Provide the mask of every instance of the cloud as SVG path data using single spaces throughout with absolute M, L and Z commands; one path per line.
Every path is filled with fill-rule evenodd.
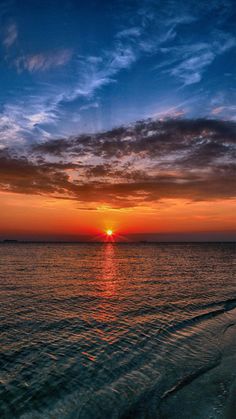
M 5 35 L 3 41 L 3 46 L 7 49 L 8 49 L 13 46 L 13 45 L 16 41 L 18 37 L 18 29 L 16 23 L 12 23 L 8 25 L 5 31 Z
M 62 101 L 66 101 L 69 102 L 74 100 L 79 97 L 92 98 L 95 93 L 96 92 L 103 87 L 112 83 L 116 82 L 116 77 L 121 70 L 128 69 L 137 59 L 137 52 L 131 45 L 124 45 L 124 43 L 119 41 L 116 44 L 113 50 L 106 51 L 102 51 L 100 57 L 90 56 L 77 56 L 77 81 L 74 85 L 62 94 Z
M 235 195 L 236 167 L 235 163 L 236 151 L 236 124 L 232 122 L 216 120 L 170 120 L 158 121 L 150 119 L 102 133 L 48 141 L 25 149 L 23 156 L 13 148 L 0 151 L 0 185 L 2 190 L 27 194 L 39 194 L 76 200 L 90 207 L 96 204 L 105 204 L 115 208 L 134 206 L 170 198 L 197 200 L 232 199 Z
M 40 71 L 46 71 L 52 68 L 62 66 L 68 63 L 72 56 L 72 49 L 63 49 L 61 50 L 52 52 L 32 54 L 31 55 L 21 56 L 16 59 L 14 63 L 19 73 L 20 71 L 26 70 L 32 73 Z
M 229 34 L 215 31 L 209 35 L 209 42 L 194 42 L 187 44 L 182 44 L 175 46 L 160 48 L 163 55 L 163 59 L 161 63 L 156 66 L 155 68 L 164 74 L 168 74 L 182 82 L 184 86 L 186 86 L 200 82 L 204 73 L 217 57 L 218 56 L 224 53 L 228 50 L 236 46 L 236 38 Z M 169 58 L 165 59 L 165 54 Z
M 42 124 L 49 123 L 54 124 L 57 118 L 55 105 L 52 101 L 49 107 L 49 102 L 45 107 L 45 102 L 48 98 L 43 96 L 40 98 L 29 96 L 27 102 L 21 99 L 19 99 L 16 103 L 3 105 L 2 112 L 0 115 L 0 144 L 7 146 L 7 145 L 14 146 L 20 146 L 30 141 L 35 138 L 44 140 L 50 137 L 50 134 L 42 128 Z
M 181 24 L 191 22 L 193 18 L 187 15 L 178 18 L 175 16 L 169 19 L 159 20 L 159 26 L 156 25 L 156 15 L 149 8 L 148 1 L 145 7 L 142 7 L 137 14 L 137 21 L 135 26 L 132 25 L 133 15 L 129 20 L 126 15 L 126 27 L 114 34 L 112 45 L 109 49 L 101 49 L 98 56 L 90 55 L 77 56 L 77 79 L 72 88 L 64 92 L 62 101 L 74 101 L 77 97 L 91 98 L 102 88 L 108 85 L 116 82 L 120 72 L 130 69 L 134 65 L 144 56 L 152 55 L 158 52 L 165 43 L 174 39 L 176 35 L 176 27 Z
M 223 143 L 228 145 L 230 154 L 235 140 L 235 123 L 231 122 L 205 119 L 189 120 L 181 119 L 151 120 L 137 122 L 136 124 L 118 128 L 102 133 L 90 135 L 82 135 L 68 139 L 56 140 L 51 140 L 40 145 L 36 145 L 34 149 L 45 153 L 61 155 L 65 152 L 79 155 L 88 154 L 106 159 L 130 157 L 142 158 L 147 157 L 150 159 L 159 158 L 163 156 L 169 157 L 170 153 L 173 153 L 196 150 L 210 144 L 217 145 Z
M 211 113 L 213 114 L 211 115 L 217 115 L 221 113 L 224 109 L 224 106 L 219 106 L 215 108 L 213 108 Z
M 132 28 L 125 29 L 117 33 L 116 36 L 119 39 L 125 38 L 140 37 L 142 31 L 140 27 L 130 27 Z

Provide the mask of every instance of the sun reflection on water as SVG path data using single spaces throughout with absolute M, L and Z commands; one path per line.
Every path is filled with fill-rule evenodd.
M 103 296 L 108 297 L 108 298 L 114 296 L 116 291 L 116 267 L 115 248 L 114 244 L 110 242 L 111 243 L 106 243 L 104 246 L 104 256 L 102 269 L 102 273 L 101 277 L 103 289 Z

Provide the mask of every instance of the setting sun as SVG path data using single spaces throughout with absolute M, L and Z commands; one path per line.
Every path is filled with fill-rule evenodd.
M 112 236 L 113 235 L 113 231 L 110 229 L 106 230 L 107 237 L 108 236 Z

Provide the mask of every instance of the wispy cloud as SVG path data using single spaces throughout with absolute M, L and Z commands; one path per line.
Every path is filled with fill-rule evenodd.
M 12 23 L 8 25 L 5 31 L 4 37 L 3 40 L 3 44 L 6 49 L 9 49 L 16 41 L 18 37 L 18 29 L 16 23 Z
M 116 82 L 116 77 L 121 70 L 128 69 L 137 59 L 137 53 L 132 46 L 124 46 L 122 43 L 118 42 L 113 50 L 101 52 L 101 56 L 78 56 L 76 61 L 77 67 L 77 81 L 65 90 L 61 96 L 61 101 L 72 101 L 79 97 L 91 99 L 98 90 L 105 86 Z
M 218 106 L 220 107 L 213 108 L 211 113 L 213 114 L 211 115 L 217 115 L 221 113 L 224 109 L 224 107 L 222 106 Z
M 64 94 L 64 99 L 68 101 L 73 100 L 78 97 L 86 97 L 90 98 L 100 89 L 105 86 L 116 82 L 120 72 L 130 69 L 142 56 L 142 54 L 152 54 L 156 51 L 168 40 L 172 39 L 175 35 L 172 27 L 165 30 L 163 34 L 154 35 L 150 37 L 144 34 L 145 31 L 143 27 L 130 27 L 128 28 L 116 33 L 114 37 L 113 48 L 101 50 L 99 56 L 81 56 L 77 57 L 78 79 L 74 86 Z
M 200 82 L 204 73 L 217 57 L 232 48 L 236 46 L 236 39 L 232 35 L 228 35 L 224 33 L 219 32 L 213 34 L 215 39 L 208 42 L 195 42 L 188 44 L 182 44 L 180 45 L 162 48 L 163 58 L 162 62 L 157 65 L 155 68 L 165 74 L 168 74 L 178 79 L 186 86 Z
M 32 73 L 39 71 L 46 71 L 52 68 L 62 66 L 68 63 L 72 56 L 72 49 L 63 49 L 58 51 L 50 51 L 45 53 L 41 53 L 26 55 L 21 56 L 15 59 L 14 63 L 16 67 L 19 72 L 26 70 Z
M 73 66 L 73 76 L 69 83 L 53 88 L 50 86 L 46 94 L 39 89 L 38 98 L 34 95 L 27 95 L 26 105 L 22 106 L 18 101 L 6 104 L 2 113 L 2 118 L 8 123 L 4 123 L 1 138 L 3 144 L 8 141 L 15 142 L 19 142 L 28 138 L 45 138 L 50 134 L 46 131 L 45 124 L 52 126 L 59 115 L 63 106 L 67 103 L 80 98 L 88 102 L 81 106 L 78 112 L 83 112 L 87 109 L 94 107 L 93 103 L 98 103 L 95 96 L 103 87 L 116 83 L 121 72 L 131 68 L 140 58 L 143 54 L 151 54 L 163 44 L 168 37 L 172 37 L 173 33 L 169 29 L 156 40 L 144 35 L 145 27 L 138 26 L 134 27 L 131 26 L 116 33 L 110 48 L 100 50 L 98 55 L 78 55 L 70 49 L 64 49 L 53 51 L 27 54 L 23 54 L 13 59 L 13 64 L 19 73 L 25 72 L 34 73 L 48 72 L 59 67 L 66 65 L 71 61 Z M 11 62 L 11 57 L 7 60 Z
M 116 38 L 120 39 L 125 38 L 136 38 L 141 36 L 142 32 L 142 28 L 138 27 L 130 27 L 132 28 L 128 28 L 121 31 L 116 34 Z
M 52 135 L 41 127 L 44 124 L 54 125 L 57 120 L 56 104 L 51 100 L 50 104 L 46 104 L 47 100 L 48 100 L 46 96 L 39 97 L 29 96 L 28 103 L 24 103 L 24 99 L 18 101 L 14 103 L 4 105 L 0 117 L 0 145 L 7 147 L 7 146 L 14 147 L 21 147 L 26 143 L 31 142 L 37 139 L 37 141 L 48 139 Z

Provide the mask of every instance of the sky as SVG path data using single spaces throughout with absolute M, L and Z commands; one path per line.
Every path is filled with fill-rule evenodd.
M 235 161 L 236 125 L 236 8 L 233 0 L 184 0 L 105 0 L 68 0 L 60 1 L 0 0 L 0 77 L 1 81 L 0 100 L 0 239 L 13 238 L 28 240 L 63 240 L 98 239 L 107 228 L 113 229 L 118 239 L 129 240 L 133 237 L 156 240 L 232 240 L 236 238 Z

